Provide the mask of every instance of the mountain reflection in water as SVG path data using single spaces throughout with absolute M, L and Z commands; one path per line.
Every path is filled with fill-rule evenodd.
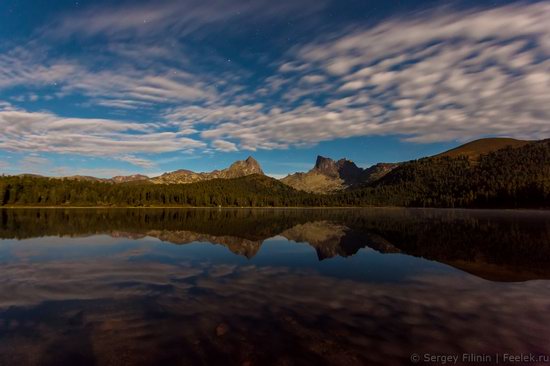
M 292 364 L 406 364 L 412 353 L 547 353 L 550 317 L 550 214 L 545 212 L 394 209 L 283 210 L 71 209 L 0 209 L 0 267 L 4 275 L 0 282 L 0 365 L 175 364 L 283 365 Z
M 337 256 L 348 257 L 367 247 L 382 253 L 401 253 L 445 263 L 483 278 L 496 281 L 519 281 L 550 278 L 550 212 L 525 211 L 423 210 L 417 209 L 287 210 L 229 210 L 121 209 L 103 210 L 47 209 L 39 210 L 22 209 L 18 210 L 0 210 L 0 239 L 24 239 L 49 236 L 69 236 L 74 237 L 106 234 L 116 238 L 136 239 L 153 237 L 162 241 L 180 245 L 201 242 L 223 245 L 236 254 L 251 258 L 257 254 L 265 240 L 279 235 L 290 241 L 307 243 L 315 249 L 320 260 Z

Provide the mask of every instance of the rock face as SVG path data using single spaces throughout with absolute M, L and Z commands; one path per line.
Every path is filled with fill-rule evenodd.
M 110 179 L 114 183 L 122 183 L 140 181 L 145 181 L 150 179 L 148 176 L 137 174 L 133 175 L 125 176 L 116 176 Z
M 323 156 L 318 156 L 314 168 L 306 173 L 296 173 L 283 178 L 282 182 L 296 189 L 309 192 L 326 194 L 345 189 L 358 184 L 371 182 L 379 179 L 398 165 L 398 164 L 381 163 L 367 169 L 363 169 L 359 167 L 353 162 L 347 159 L 341 159 L 337 161 Z
M 350 185 L 358 182 L 364 169 L 359 168 L 355 163 L 349 160 L 345 159 L 341 159 L 337 161 L 322 156 L 318 156 L 316 162 L 315 166 L 313 170 L 328 177 L 344 180 L 344 184 Z
M 253 157 L 248 157 L 246 160 L 234 162 L 229 168 L 221 170 L 215 170 L 211 172 L 202 172 L 198 173 L 187 170 L 180 170 L 164 174 L 159 177 L 153 178 L 149 181 L 156 184 L 181 184 L 192 183 L 214 179 L 226 179 L 237 178 L 254 174 L 265 175 L 258 162 Z
M 321 174 L 331 177 L 338 177 L 338 170 L 337 165 L 335 161 L 329 158 L 324 157 L 319 155 L 316 160 L 315 166 L 314 166 L 313 170 Z
M 246 160 L 242 161 L 237 161 L 234 163 L 227 169 L 220 171 L 220 177 L 228 179 L 229 178 L 236 178 L 249 175 L 256 174 L 265 175 L 259 164 L 253 157 L 249 156 Z

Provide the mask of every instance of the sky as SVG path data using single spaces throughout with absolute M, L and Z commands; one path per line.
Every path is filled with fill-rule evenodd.
M 267 174 L 277 177 L 312 168 L 317 155 L 351 159 L 364 168 L 379 162 L 406 161 L 446 150 L 473 139 L 490 136 L 537 139 L 550 138 L 550 3 L 529 1 L 299 0 L 66 1 L 4 0 L 0 1 L 0 174 L 33 173 L 54 176 L 81 174 L 103 177 L 140 173 L 152 176 L 179 169 L 206 171 L 227 167 L 233 161 L 253 155 Z

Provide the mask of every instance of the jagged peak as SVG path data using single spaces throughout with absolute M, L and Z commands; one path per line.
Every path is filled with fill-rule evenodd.
M 258 161 L 251 156 L 248 156 L 246 160 L 245 161 L 245 162 L 250 163 L 260 164 L 258 162 Z
M 341 166 L 348 165 L 352 165 L 356 166 L 356 165 L 352 160 L 345 158 L 341 158 L 338 160 L 334 160 L 334 159 L 318 155 L 316 159 L 315 167 L 318 168 L 323 165 L 334 165 L 339 167 Z
M 330 163 L 334 163 L 334 160 L 330 158 L 319 155 L 318 155 L 316 159 L 315 167 L 318 167 L 323 164 Z
M 342 158 L 338 160 L 337 163 L 341 165 L 346 164 L 350 164 L 357 165 L 351 160 L 346 158 Z
M 235 162 L 229 167 L 228 171 L 240 173 L 240 175 L 259 174 L 264 174 L 264 173 L 259 163 L 250 155 L 247 159 L 243 160 L 239 160 Z

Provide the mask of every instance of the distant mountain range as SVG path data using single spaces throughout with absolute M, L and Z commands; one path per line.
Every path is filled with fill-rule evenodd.
M 182 169 L 172 172 L 165 173 L 160 176 L 151 178 L 147 176 L 139 174 L 126 176 L 116 176 L 112 178 L 100 178 L 89 176 L 83 176 L 79 175 L 64 177 L 64 179 L 83 181 L 93 181 L 119 184 L 133 182 L 148 182 L 156 184 L 187 184 L 216 179 L 231 179 L 256 174 L 265 175 L 259 164 L 254 158 L 250 156 L 245 160 L 235 162 L 228 168 L 221 170 L 215 170 L 211 172 L 195 172 L 188 170 Z M 30 176 L 28 173 L 23 175 Z
M 228 179 L 237 178 L 249 175 L 256 174 L 265 175 L 259 164 L 254 158 L 248 157 L 246 160 L 238 161 L 232 164 L 229 168 L 221 170 L 215 170 L 211 172 L 202 172 L 198 173 L 188 170 L 179 170 L 174 172 L 166 173 L 158 177 L 150 179 L 151 182 L 157 184 L 185 184 L 199 182 L 214 179 Z
M 381 206 L 438 207 L 550 207 L 550 140 L 533 141 L 493 138 L 474 141 L 435 156 L 400 163 L 380 163 L 364 170 L 348 159 L 333 160 L 319 155 L 313 168 L 307 172 L 292 174 L 280 180 L 266 176 L 257 161 L 251 157 L 234 163 L 228 168 L 205 173 L 197 173 L 187 170 L 180 170 L 152 178 L 141 175 L 123 176 L 106 179 L 78 176 L 59 178 L 46 178 L 33 175 L 24 175 L 17 177 L 0 177 L 0 205 L 133 206 L 301 206 Z
M 281 182 L 297 190 L 313 193 L 329 194 L 375 182 L 404 163 L 379 163 L 365 169 L 359 167 L 352 161 L 344 158 L 336 160 L 318 155 L 314 167 L 307 172 L 297 172 L 282 178 Z M 65 177 L 65 179 L 84 181 L 93 181 L 119 184 L 135 182 L 161 184 L 190 184 L 215 179 L 232 179 L 256 174 L 265 175 L 260 165 L 253 157 L 249 156 L 246 160 L 237 161 L 227 168 L 222 170 L 216 170 L 209 172 L 195 172 L 184 169 L 165 173 L 160 176 L 151 178 L 140 174 L 125 176 L 117 176 L 109 179 L 78 175 Z M 515 148 L 521 147 L 532 142 L 507 138 L 487 138 L 470 142 L 454 149 L 439 154 L 434 157 L 449 157 L 453 158 L 464 156 L 472 160 L 479 158 L 479 156 L 508 147 Z M 28 174 L 25 176 L 37 176 Z

